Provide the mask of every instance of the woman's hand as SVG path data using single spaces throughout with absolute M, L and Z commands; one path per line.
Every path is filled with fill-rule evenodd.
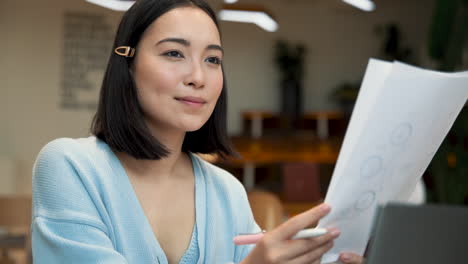
M 344 252 L 342 253 L 341 253 L 339 258 L 340 262 L 344 263 L 345 264 L 362 264 L 364 263 L 364 259 L 363 257 L 351 252 Z
M 334 239 L 338 237 L 340 232 L 336 229 L 329 229 L 327 234 L 315 238 L 290 240 L 297 232 L 314 224 L 330 212 L 330 206 L 323 204 L 298 215 L 292 218 L 275 229 L 266 233 L 264 237 L 260 240 L 252 251 L 241 263 L 244 264 L 274 264 L 278 263 L 301 264 L 319 263 L 323 254 L 332 248 Z

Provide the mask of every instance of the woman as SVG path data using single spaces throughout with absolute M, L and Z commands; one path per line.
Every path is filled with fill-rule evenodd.
M 228 173 L 200 159 L 191 153 L 216 153 L 222 156 L 232 154 L 226 135 L 226 90 L 222 65 L 223 52 L 216 18 L 209 6 L 201 0 L 140 0 L 126 13 L 121 21 L 102 86 L 98 110 L 93 121 L 91 137 L 79 139 L 59 139 L 51 142 L 40 151 L 33 173 L 33 197 L 34 201 L 32 235 L 34 263 L 256 263 L 315 263 L 332 245 L 332 240 L 338 236 L 338 230 L 331 230 L 325 235 L 313 239 L 289 240 L 297 231 L 312 224 L 328 213 L 330 208 L 324 204 L 290 220 L 265 236 L 255 247 L 234 245 L 231 240 L 236 234 L 261 231 L 254 221 L 243 186 Z

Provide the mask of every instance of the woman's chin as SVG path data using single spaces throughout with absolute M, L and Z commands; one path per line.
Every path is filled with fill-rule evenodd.
M 191 126 L 186 128 L 185 131 L 188 132 L 193 132 L 199 130 L 202 126 L 202 125 L 200 126 Z
M 187 132 L 193 132 L 198 130 L 206 123 L 204 122 L 195 122 L 191 121 L 193 122 L 188 122 L 183 125 L 183 130 Z

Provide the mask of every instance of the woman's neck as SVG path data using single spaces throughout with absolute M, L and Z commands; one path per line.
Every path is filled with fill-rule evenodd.
M 186 154 L 182 152 L 182 146 L 186 132 L 182 132 L 158 131 L 156 134 L 153 130 L 153 135 L 170 153 L 166 156 L 159 160 L 142 160 L 136 159 L 126 153 L 121 152 L 116 154 L 127 171 L 132 172 L 128 174 L 136 175 L 140 178 L 145 178 L 152 181 L 163 181 L 171 179 L 175 177 L 183 177 L 184 175 L 177 172 L 184 171 L 183 169 L 189 164 L 190 159 Z

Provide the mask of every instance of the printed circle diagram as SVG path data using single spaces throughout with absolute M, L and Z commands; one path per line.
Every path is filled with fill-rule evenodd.
M 399 146 L 404 144 L 408 141 L 411 136 L 413 131 L 413 127 L 410 123 L 404 122 L 397 126 L 393 131 L 391 135 L 391 143 L 394 145 Z
M 336 218 L 339 219 L 343 220 L 353 218 L 357 216 L 368 209 L 375 203 L 377 198 L 376 193 L 376 192 L 372 190 L 368 190 L 363 192 L 358 195 L 356 200 L 350 202 L 347 206 L 343 206 L 343 210 L 342 208 L 336 215 Z
M 382 171 L 383 167 L 383 159 L 379 156 L 372 156 L 363 162 L 363 163 L 360 169 L 361 177 L 364 178 L 371 178 L 377 175 Z
M 356 202 L 354 208 L 359 211 L 363 211 L 369 208 L 375 202 L 376 198 L 376 193 L 373 191 L 368 191 L 361 194 L 361 195 Z

